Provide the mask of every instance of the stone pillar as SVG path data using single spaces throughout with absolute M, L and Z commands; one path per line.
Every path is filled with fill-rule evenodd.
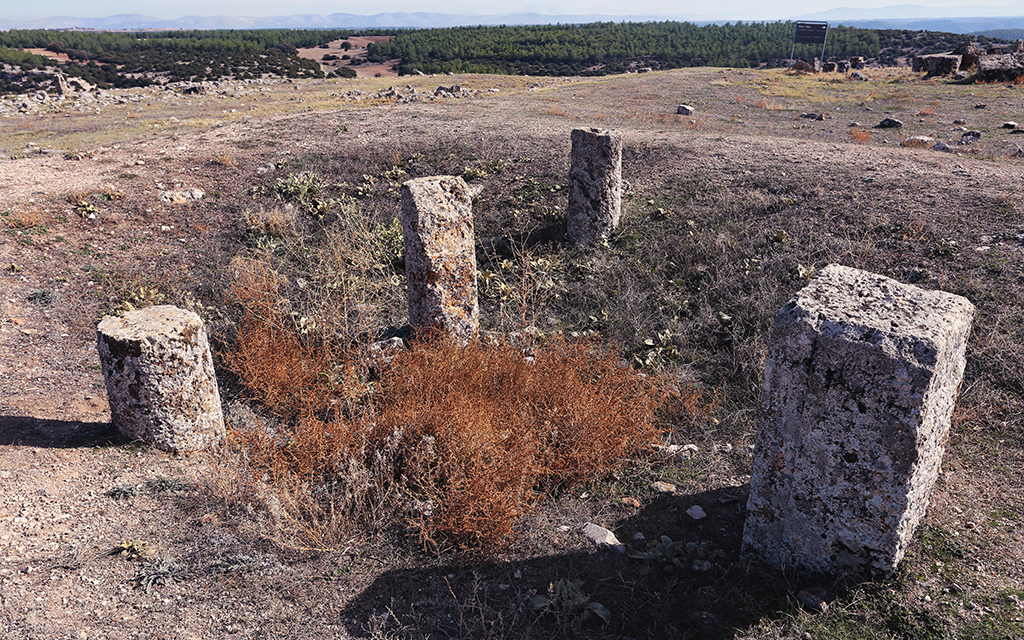
M 621 169 L 622 157 L 622 136 L 615 132 L 596 129 L 574 129 L 571 134 L 572 147 L 571 152 L 567 221 L 567 230 L 570 241 L 577 243 L 596 244 L 618 226 L 621 208 L 622 179 Z
M 975 306 L 963 297 L 937 291 L 928 291 L 860 270 L 831 264 L 784 306 L 774 323 L 767 358 L 742 555 L 758 557 L 773 567 L 798 567 L 820 572 L 883 575 L 891 573 L 902 558 L 925 511 L 938 473 L 962 374 Z
M 113 423 L 124 437 L 147 442 L 158 448 L 180 453 L 202 449 L 221 440 L 225 433 L 220 399 L 208 342 L 202 321 L 197 314 L 167 304 L 130 312 L 120 317 L 106 316 L 97 327 L 98 350 L 108 393 Z
M 471 198 L 468 186 L 461 177 L 437 176 L 414 179 L 402 185 L 402 215 L 410 324 L 415 328 L 437 327 L 463 343 L 476 335 L 479 321 L 475 252 Z

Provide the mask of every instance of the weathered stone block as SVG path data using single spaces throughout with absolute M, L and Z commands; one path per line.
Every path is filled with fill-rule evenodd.
M 417 328 L 436 327 L 464 342 L 478 331 L 479 315 L 471 196 L 467 185 L 461 177 L 437 176 L 409 180 L 402 185 L 402 215 L 410 324 Z
M 756 556 L 773 566 L 799 567 L 829 573 L 889 574 L 898 565 L 926 509 L 939 469 L 952 412 L 965 364 L 965 350 L 974 313 L 973 304 L 958 295 L 925 290 L 853 268 L 831 265 L 787 303 L 775 320 L 767 359 L 743 545 L 743 556 Z
M 572 144 L 570 166 L 567 223 L 567 232 L 570 240 L 577 243 L 596 244 L 618 226 L 620 217 L 622 185 L 621 162 L 623 145 L 621 135 L 615 132 L 597 129 L 574 129 L 571 134 Z
M 1024 51 L 1000 55 L 987 55 L 978 59 L 977 65 L 978 71 L 976 81 L 981 82 L 1013 82 L 1024 76 Z
M 162 305 L 127 313 L 120 317 L 107 316 L 99 324 L 97 330 L 98 349 L 110 404 L 113 424 L 126 438 L 145 441 L 160 449 L 181 452 L 200 450 L 221 440 L 225 432 L 219 393 L 208 342 L 202 320 L 195 313 L 168 305 Z
M 945 76 L 954 74 L 960 70 L 962 58 L 960 55 L 948 54 L 930 54 L 913 58 L 912 67 L 913 72 L 926 72 L 927 77 L 940 76 Z

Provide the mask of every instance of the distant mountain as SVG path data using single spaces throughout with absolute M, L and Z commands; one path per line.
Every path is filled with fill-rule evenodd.
M 915 31 L 933 31 L 966 34 L 974 34 L 1001 29 L 1017 29 L 1024 28 L 1024 15 L 1018 17 L 958 18 L 883 19 L 847 20 L 837 20 L 829 21 L 834 25 L 842 25 L 870 29 L 897 29 Z
M 476 15 L 415 12 L 394 12 L 371 15 L 336 13 L 327 15 L 301 14 L 265 17 L 225 16 L 185 16 L 173 20 L 138 14 L 126 14 L 95 18 L 60 16 L 28 19 L 0 18 L 0 29 L 67 29 L 76 28 L 112 30 L 169 29 L 269 29 L 276 28 L 309 29 L 419 28 L 488 25 L 579 24 L 599 22 L 658 22 L 666 20 L 686 21 L 698 24 L 750 21 L 743 15 L 718 14 L 714 16 L 687 14 L 668 16 L 637 15 L 619 16 L 600 14 L 576 15 L 548 15 L 524 12 L 493 15 Z M 833 24 L 875 29 L 899 29 L 970 33 L 1000 29 L 1024 28 L 1024 0 L 1001 6 L 981 5 L 937 9 L 914 4 L 896 5 L 872 9 L 840 8 L 793 17 L 792 20 L 826 20 Z M 1000 14 L 1004 17 L 977 17 L 981 14 Z
M 962 18 L 987 19 L 982 16 L 1024 16 L 1024 1 L 1019 1 L 999 6 L 981 4 L 937 8 L 911 4 L 896 5 L 874 8 L 860 8 L 842 7 L 793 17 L 794 20 L 816 20 L 837 21 L 847 25 L 850 21 L 880 20 L 889 21 L 893 19 L 931 19 Z

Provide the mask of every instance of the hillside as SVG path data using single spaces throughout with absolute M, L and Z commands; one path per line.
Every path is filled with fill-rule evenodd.
M 1019 179 L 1024 152 L 1006 121 L 1022 119 L 1018 85 L 945 83 L 894 69 L 865 70 L 866 80 L 743 69 L 702 68 L 588 78 L 471 75 L 344 80 L 336 78 L 227 83 L 203 92 L 150 87 L 111 89 L 86 109 L 70 98 L 31 113 L 11 112 L 0 118 L 0 499 L 0 630 L 11 637 L 258 638 L 572 637 L 582 614 L 570 605 L 534 612 L 527 603 L 556 587 L 608 608 L 610 622 L 587 621 L 584 638 L 1003 638 L 1024 636 L 1024 540 L 1021 465 L 1024 460 L 1024 230 Z M 674 459 L 640 450 L 609 472 L 551 490 L 497 547 L 480 548 L 456 536 L 434 535 L 413 507 L 384 497 L 341 519 L 313 509 L 290 521 L 240 448 L 178 458 L 119 440 L 112 432 L 95 347 L 95 325 L 102 314 L 166 302 L 197 311 L 211 328 L 227 417 L 237 434 L 292 433 L 298 423 L 227 367 L 244 315 L 235 284 L 248 273 L 268 274 L 284 348 L 267 361 L 338 343 L 330 332 L 348 322 L 355 343 L 400 332 L 406 317 L 397 192 L 408 177 L 459 174 L 481 189 L 473 204 L 483 328 L 491 335 L 589 336 L 648 377 L 698 391 L 700 402 L 664 426 L 666 444 L 695 445 Z M 823 266 L 834 262 L 968 297 L 979 309 L 941 475 L 926 518 L 899 573 L 889 580 L 860 582 L 772 569 L 738 560 L 768 334 L 781 305 Z M 577 127 L 615 128 L 625 137 L 623 224 L 604 246 L 586 250 L 566 243 L 564 221 L 570 131 Z M 587 521 L 605 526 L 636 552 L 663 536 L 720 551 L 703 570 L 671 570 L 597 547 L 578 532 Z M 308 489 L 317 501 L 367 479 L 354 471 Z M 832 602 L 824 614 L 801 609 L 798 592 L 823 588 Z M 204 197 L 173 204 L 163 192 L 201 188 Z M 900 143 L 921 134 L 935 139 L 925 149 Z M 886 117 L 901 119 L 901 130 L 875 128 Z M 675 114 L 683 102 L 696 108 L 690 118 Z M 699 521 L 686 513 L 696 504 L 708 514 Z M 303 377 L 295 367 L 277 378 Z

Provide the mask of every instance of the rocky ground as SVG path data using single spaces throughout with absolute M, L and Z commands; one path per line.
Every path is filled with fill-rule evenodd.
M 788 79 L 776 72 L 689 70 L 590 80 L 464 77 L 433 79 L 210 84 L 191 94 L 184 88 L 115 91 L 42 100 L 29 95 L 3 101 L 0 118 L 0 455 L 0 636 L 16 638 L 385 637 L 557 637 L 571 635 L 571 616 L 537 618 L 524 604 L 558 579 L 580 577 L 593 598 L 612 610 L 612 624 L 588 631 L 596 637 L 829 637 L 844 621 L 869 630 L 856 637 L 926 637 L 920 629 L 997 629 L 986 637 L 1010 637 L 1022 628 L 1021 491 L 1021 350 L 1003 327 L 1020 321 L 1019 314 L 983 323 L 967 353 L 986 353 L 986 367 L 1003 369 L 1000 394 L 978 395 L 988 382 L 970 367 L 944 470 L 924 527 L 907 560 L 910 576 L 845 592 L 826 619 L 791 604 L 802 583 L 775 578 L 771 588 L 744 591 L 747 570 L 736 561 L 749 468 L 750 417 L 717 416 L 749 426 L 729 433 L 690 434 L 698 455 L 655 472 L 671 486 L 642 490 L 639 498 L 583 487 L 530 516 L 514 546 L 494 559 L 425 554 L 400 539 L 361 540 L 327 553 L 289 549 L 253 527 L 253 516 L 226 507 L 237 479 L 216 455 L 178 458 L 119 440 L 109 429 L 109 414 L 95 350 L 95 323 L 105 310 L 166 300 L 201 312 L 216 336 L 230 324 L 216 286 L 241 243 L 250 188 L 284 173 L 281 162 L 322 153 L 372 159 L 450 144 L 453 172 L 460 172 L 465 147 L 479 156 L 542 158 L 556 169 L 568 155 L 570 129 L 582 125 L 621 130 L 627 145 L 628 212 L 636 215 L 665 188 L 700 173 L 727 199 L 764 198 L 765 215 L 778 215 L 772 183 L 805 180 L 819 186 L 823 219 L 851 202 L 844 214 L 902 226 L 892 242 L 939 246 L 931 226 L 947 231 L 965 265 L 1019 288 L 1024 276 L 1024 234 L 1017 137 L 1003 122 L 1024 119 L 1024 102 L 1016 85 L 939 84 L 884 72 L 865 81 Z M 668 533 L 675 539 L 711 539 L 730 558 L 686 590 L 638 576 L 633 560 L 596 547 L 577 532 L 586 522 L 602 523 L 633 544 Z M 928 252 L 906 264 L 893 257 L 887 276 L 913 268 L 937 273 L 927 286 L 968 290 L 988 317 L 983 286 Z M 858 265 L 858 247 L 875 246 L 865 237 L 836 237 L 836 259 Z M 947 150 L 901 147 L 913 135 L 930 136 Z M 239 419 L 238 390 L 225 387 L 229 415 Z M 885 116 L 903 120 L 903 129 L 873 129 Z M 870 132 L 865 145 L 849 135 L 852 122 Z M 202 198 L 174 200 L 167 192 L 201 190 Z M 700 504 L 709 517 L 697 521 L 685 512 Z M 695 106 L 693 117 L 675 115 L 680 102 Z M 964 144 L 964 127 L 982 134 Z

